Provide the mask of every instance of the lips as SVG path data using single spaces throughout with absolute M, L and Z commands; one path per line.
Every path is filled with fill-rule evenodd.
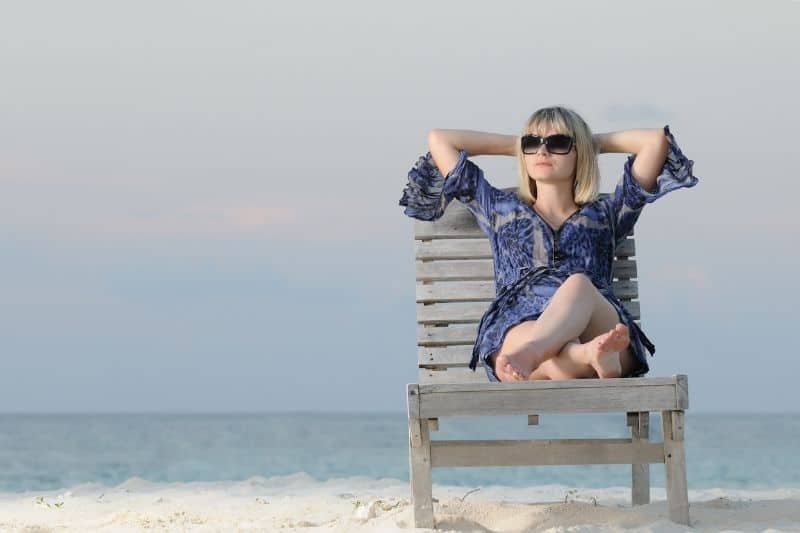
M 541 163 L 536 163 L 535 167 L 536 166 L 551 166 L 553 165 L 549 163 L 539 162 Z

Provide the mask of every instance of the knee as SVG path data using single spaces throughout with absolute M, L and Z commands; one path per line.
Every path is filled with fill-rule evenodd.
M 589 276 L 583 273 L 574 273 L 567 277 L 567 279 L 563 282 L 565 285 L 568 284 L 578 290 L 594 290 L 595 286 Z
M 572 274 L 567 277 L 564 283 L 581 284 L 586 284 L 593 285 L 591 280 L 588 275 L 582 272 Z

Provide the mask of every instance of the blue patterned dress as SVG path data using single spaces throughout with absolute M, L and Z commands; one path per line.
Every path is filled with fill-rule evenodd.
M 440 218 L 453 197 L 464 203 L 490 241 L 494 264 L 496 295 L 481 319 L 469 367 L 475 371 L 479 360 L 483 360 L 489 381 L 499 381 L 486 358 L 500 347 L 507 331 L 519 322 L 538 318 L 557 288 L 573 273 L 583 272 L 617 311 L 620 321 L 629 328 L 631 341 L 630 347 L 639 365 L 629 376 L 641 376 L 650 371 L 644 348 L 654 355 L 655 347 L 612 292 L 612 264 L 616 245 L 630 234 L 644 206 L 669 192 L 682 187 L 693 187 L 699 180 L 692 173 L 693 162 L 683 155 L 667 125 L 663 128 L 669 143 L 667 156 L 657 180 L 656 191 L 645 191 L 630 173 L 635 154 L 630 155 L 625 162 L 622 176 L 613 193 L 581 206 L 555 230 L 514 192 L 497 189 L 485 179 L 482 169 L 468 159 L 466 151 L 461 150 L 456 165 L 446 178 L 438 170 L 429 151 L 421 157 L 408 173 L 408 181 L 399 203 L 408 217 L 429 221 Z

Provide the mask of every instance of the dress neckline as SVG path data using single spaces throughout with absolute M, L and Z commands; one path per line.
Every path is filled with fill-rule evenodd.
M 583 209 L 583 206 L 580 206 L 567 217 L 561 223 L 558 228 L 553 228 L 550 224 L 535 208 L 532 204 L 525 203 L 526 206 L 548 227 L 554 234 L 559 233 L 566 223 L 569 220 Z

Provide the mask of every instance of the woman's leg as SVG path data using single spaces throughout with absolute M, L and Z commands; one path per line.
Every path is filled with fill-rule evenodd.
M 629 340 L 627 328 L 619 323 L 584 344 L 576 340 L 567 343 L 558 355 L 547 360 L 537 367 L 530 375 L 528 379 L 554 379 L 610 378 L 630 375 L 637 368 L 638 364 L 629 345 Z M 585 363 L 586 360 L 601 359 L 604 352 L 610 352 L 610 361 L 600 375 L 594 366 Z M 616 370 L 616 357 L 612 354 L 618 351 L 620 369 Z M 617 328 L 616 336 L 611 333 Z
M 528 379 L 533 380 L 552 380 L 598 378 L 598 372 L 589 364 L 585 363 L 587 347 L 578 338 L 566 344 L 558 355 L 547 360 L 533 370 Z M 620 352 L 621 375 L 629 375 L 637 364 L 629 347 Z M 512 373 L 502 367 L 495 370 L 499 379 L 504 382 L 518 380 Z M 496 363 L 495 358 L 491 358 L 494 365 Z M 602 334 L 598 337 L 607 336 L 606 334 Z M 613 377 L 608 374 L 603 377 Z
M 623 372 L 619 351 L 627 351 L 626 364 L 631 354 L 626 349 L 629 342 L 627 328 L 621 325 L 622 330 L 614 330 L 618 320 L 617 312 L 596 289 L 589 278 L 583 274 L 573 274 L 559 287 L 538 319 L 524 322 L 509 330 L 500 349 L 494 357 L 495 370 L 501 381 L 528 379 L 535 369 L 547 361 L 557 356 L 566 348 L 563 359 L 548 364 L 537 376 L 556 374 L 588 374 L 588 370 L 582 367 L 589 366 L 599 377 L 617 377 Z M 579 339 L 582 343 L 570 342 Z M 576 368 L 574 364 L 583 365 Z

